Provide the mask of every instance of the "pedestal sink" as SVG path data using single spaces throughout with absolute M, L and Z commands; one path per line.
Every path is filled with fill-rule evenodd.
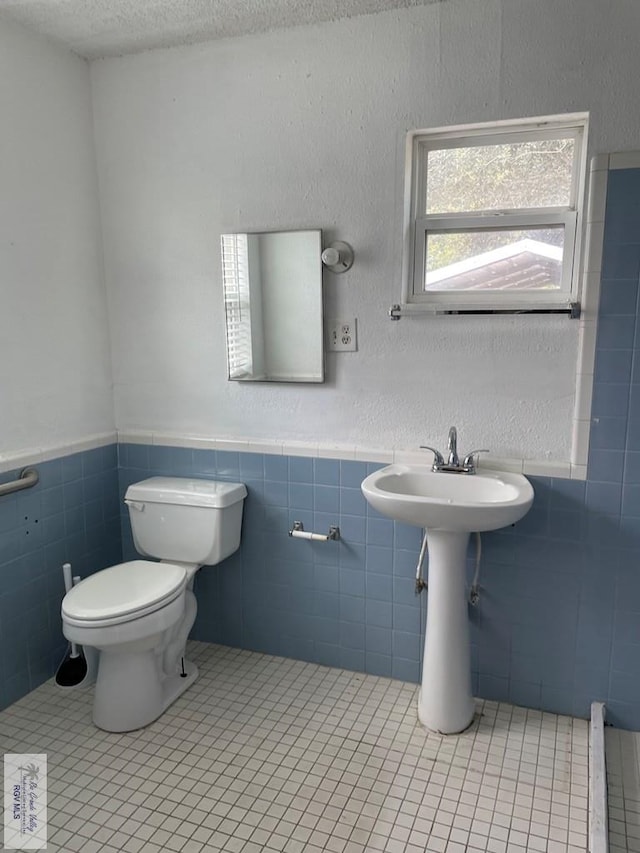
M 465 593 L 465 568 L 468 539 L 471 532 L 494 530 L 514 523 L 525 515 L 533 502 L 533 489 L 525 477 L 518 474 L 481 471 L 474 474 L 455 474 L 432 471 L 428 466 L 393 464 L 371 474 L 362 482 L 362 491 L 367 501 L 379 512 L 393 519 L 426 529 L 429 557 L 427 619 L 422 677 L 418 706 L 418 718 L 428 729 L 447 734 L 460 733 L 472 723 L 474 708 L 471 687 L 470 649 L 467 604 Z

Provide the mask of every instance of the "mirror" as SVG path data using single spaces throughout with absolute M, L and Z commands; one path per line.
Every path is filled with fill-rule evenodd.
M 221 238 L 224 299 L 225 303 L 228 374 L 229 380 L 283 382 L 324 382 L 321 240 L 321 230 L 305 231 L 225 234 Z

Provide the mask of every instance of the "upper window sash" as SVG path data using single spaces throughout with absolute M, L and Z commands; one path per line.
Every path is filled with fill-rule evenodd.
M 503 145 L 537 141 L 568 139 L 574 139 L 574 155 L 572 167 L 569 204 L 561 207 L 576 209 L 579 202 L 580 179 L 582 168 L 581 152 L 584 132 L 582 127 L 574 127 L 567 128 L 559 126 L 553 129 L 534 131 L 526 130 L 487 134 L 470 131 L 463 135 L 457 133 L 454 138 L 449 134 L 436 134 L 427 138 L 418 136 L 415 140 L 413 156 L 413 169 L 414 179 L 412 212 L 414 217 L 429 215 L 420 209 L 422 201 L 426 200 L 428 177 L 428 152 L 448 149 L 482 147 L 496 145 Z M 522 210 L 522 208 L 507 208 L 504 212 L 511 210 Z M 484 212 L 493 213 L 497 211 L 490 209 Z M 452 210 L 445 215 L 456 215 Z

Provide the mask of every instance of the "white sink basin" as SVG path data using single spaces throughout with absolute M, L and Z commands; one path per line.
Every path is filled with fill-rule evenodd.
M 527 513 L 533 501 L 534 493 L 531 485 L 523 475 L 503 472 L 482 471 L 471 475 L 439 472 L 434 472 L 426 465 L 393 464 L 371 474 L 362 482 L 362 491 L 367 501 L 377 510 L 388 517 L 427 529 L 466 532 L 494 530 L 515 523 Z

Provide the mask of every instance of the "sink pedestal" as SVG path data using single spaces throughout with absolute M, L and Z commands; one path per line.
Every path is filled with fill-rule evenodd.
M 440 530 L 427 530 L 428 554 L 428 600 L 424 658 L 418 709 L 419 721 L 430 730 L 446 734 L 460 733 L 471 724 L 474 713 L 474 703 L 471 690 L 471 667 L 467 601 L 465 593 L 466 579 L 466 558 L 469 533 Z

